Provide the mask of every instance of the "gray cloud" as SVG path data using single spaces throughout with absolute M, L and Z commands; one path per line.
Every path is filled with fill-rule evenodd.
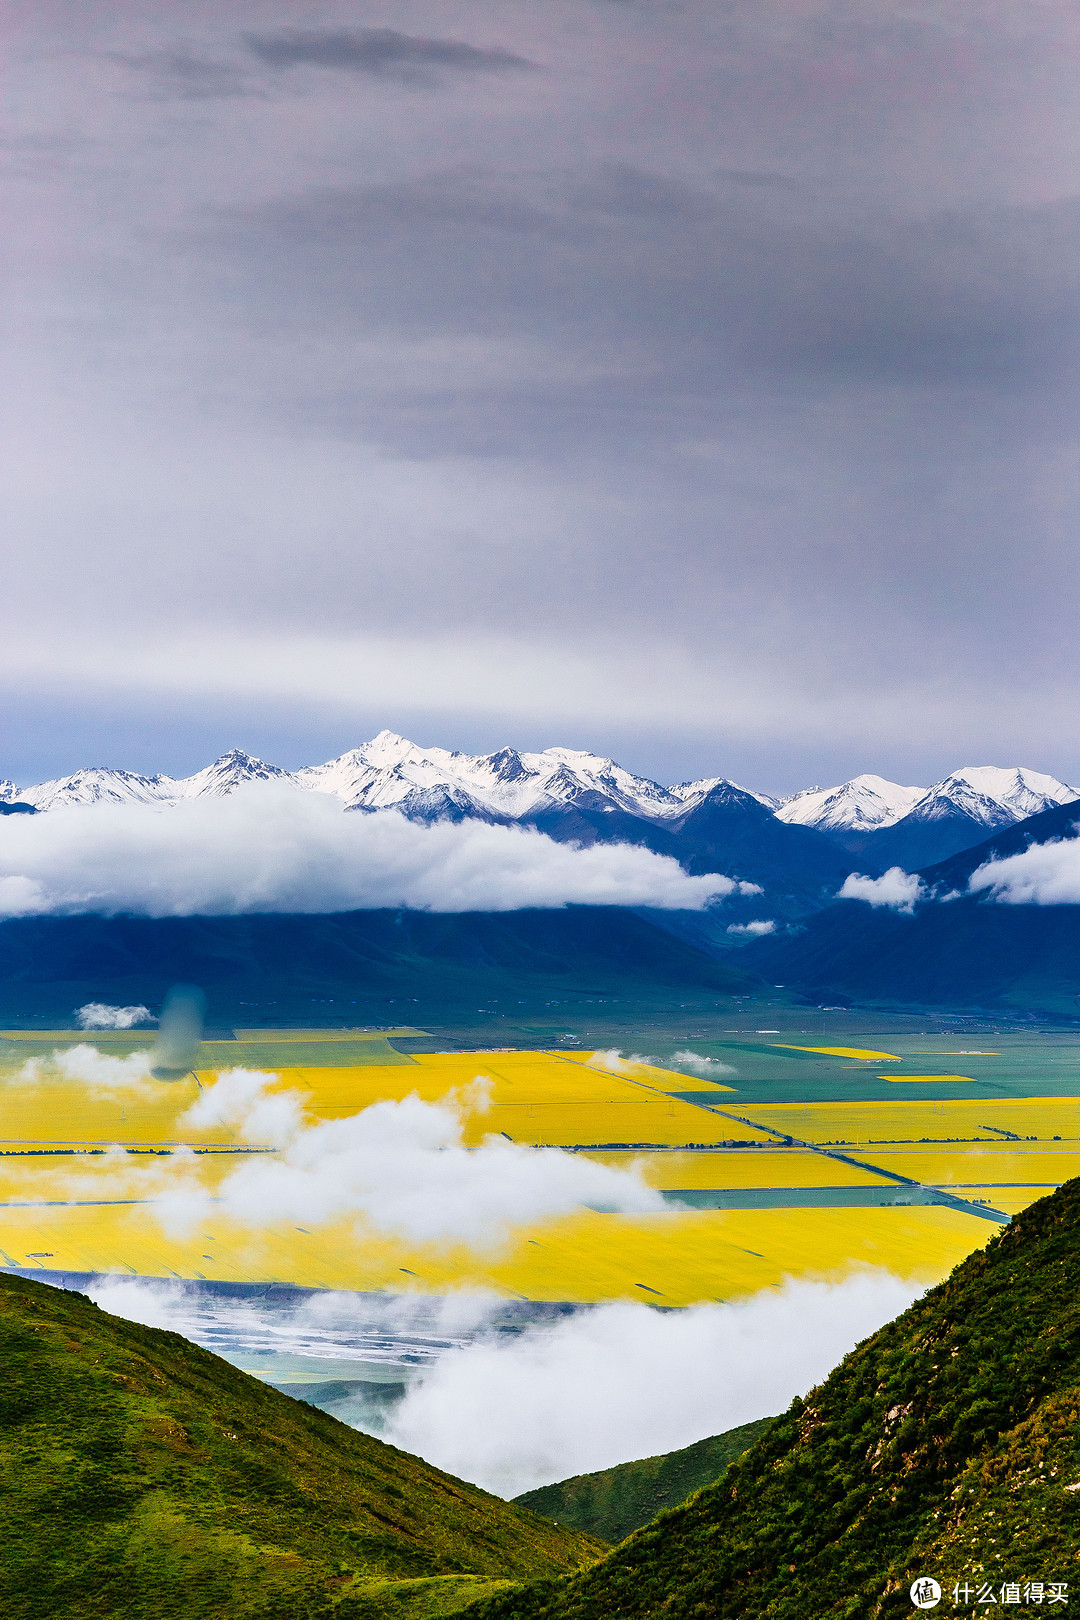
M 233 64 L 214 60 L 178 47 L 157 50 L 138 55 L 112 54 L 114 59 L 143 78 L 150 94 L 160 97 L 194 101 L 225 99 L 260 95 L 259 87 Z
M 516 54 L 495 48 L 480 48 L 458 40 L 414 37 L 386 27 L 343 30 L 314 30 L 290 29 L 264 34 L 249 33 L 246 37 L 247 48 L 264 64 L 277 70 L 304 66 L 413 81 L 430 76 L 431 69 L 470 73 L 534 70 L 535 64 Z
M 15 729 L 22 775 L 43 777 L 81 762 L 68 739 L 154 691 L 140 735 L 185 698 L 185 745 L 196 759 L 255 727 L 272 755 L 268 707 L 291 704 L 296 728 L 334 721 L 333 751 L 386 723 L 439 741 L 586 740 L 645 767 L 665 729 L 663 775 L 733 772 L 782 790 L 871 768 L 903 780 L 930 779 L 964 759 L 1023 755 L 1068 779 L 1080 773 L 1068 720 L 1080 691 L 1071 612 L 1080 580 L 1075 544 L 1078 206 L 1074 9 L 1056 0 L 1022 14 L 1003 0 L 931 0 L 919 9 L 844 0 L 824 11 L 699 0 L 668 8 L 389 3 L 368 32 L 335 0 L 314 31 L 285 30 L 278 0 L 252 0 L 244 22 L 277 60 L 243 49 L 218 8 L 166 2 L 137 20 L 109 5 L 76 15 L 26 12 L 12 67 L 21 85 L 11 149 L 41 155 L 11 176 L 12 435 L 16 473 L 6 496 L 5 677 L 35 712 L 64 711 L 64 749 L 35 759 L 31 721 Z M 451 75 L 454 95 L 356 95 L 355 73 Z M 458 41 L 487 40 L 543 72 L 469 71 Z M 154 93 L 116 95 L 116 54 L 143 65 L 125 72 Z

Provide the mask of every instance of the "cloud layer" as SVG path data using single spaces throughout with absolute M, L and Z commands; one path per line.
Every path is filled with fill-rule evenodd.
M 969 882 L 971 892 L 989 891 L 990 899 L 1007 904 L 1063 905 L 1080 903 L 1080 837 L 1035 845 L 1014 856 L 988 862 L 974 872 Z
M 506 1333 L 506 1301 L 469 1291 L 442 1298 L 315 1293 L 295 1308 L 205 1298 L 197 1288 L 102 1277 L 89 1292 L 99 1305 L 119 1316 L 176 1331 L 247 1366 L 272 1366 L 274 1354 L 307 1356 L 310 1377 L 341 1378 L 340 1367 L 378 1355 L 398 1365 L 408 1387 L 402 1403 L 365 1428 L 505 1497 L 582 1472 L 668 1451 L 752 1420 L 778 1413 L 824 1378 L 856 1343 L 905 1309 L 920 1289 L 882 1270 L 865 1270 L 837 1284 L 792 1281 L 742 1301 L 660 1312 L 635 1302 L 584 1308 L 556 1323 Z
M 873 768 L 902 781 L 932 779 L 972 750 L 1004 758 L 1034 749 L 1065 780 L 1077 775 L 1071 605 L 1076 597 L 1078 274 L 1076 7 L 1067 0 L 850 0 L 796 7 L 779 0 L 581 5 L 580 0 L 388 0 L 371 16 L 340 0 L 291 16 L 281 2 L 100 4 L 16 7 L 8 47 L 8 439 L 0 671 L 9 710 L 5 775 L 34 781 L 116 753 L 178 770 L 239 740 L 275 758 L 333 754 L 383 725 L 472 747 L 590 745 L 662 778 L 721 773 L 784 790 Z
M 571 1475 L 674 1449 L 757 1418 L 775 1414 L 822 1379 L 854 1344 L 905 1308 L 920 1290 L 886 1273 L 870 1271 L 835 1285 L 794 1281 L 740 1303 L 705 1305 L 661 1314 L 637 1304 L 603 1306 L 505 1342 L 479 1342 L 446 1355 L 410 1390 L 394 1416 L 387 1438 L 445 1468 L 505 1497 Z
M 168 916 L 270 912 L 324 913 L 385 907 L 449 912 L 592 904 L 697 909 L 732 892 L 736 885 L 723 875 L 688 876 L 673 859 L 630 845 L 598 844 L 582 849 L 554 841 L 537 832 L 470 821 L 420 826 L 392 811 L 349 814 L 327 797 L 258 783 L 225 799 L 192 800 L 163 811 L 148 806 L 98 805 L 0 820 L 0 917 L 87 912 Z
M 288 29 L 275 33 L 247 35 L 246 44 L 255 57 L 264 64 L 278 70 L 304 66 L 362 74 L 397 77 L 412 83 L 434 68 L 469 73 L 529 69 L 533 65 L 519 55 L 495 48 L 479 48 L 464 41 L 416 37 L 386 27 L 339 30 L 313 29 Z
M 861 900 L 876 908 L 884 907 L 911 914 L 915 905 L 926 893 L 925 887 L 917 876 L 906 872 L 898 866 L 893 866 L 877 879 L 855 873 L 849 874 L 838 893 L 838 898 Z
M 558 1148 L 526 1148 L 494 1134 L 472 1149 L 464 1145 L 463 1122 L 468 1113 L 485 1111 L 486 1085 L 480 1076 L 471 1088 L 430 1104 L 416 1096 L 378 1102 L 347 1118 L 313 1124 L 305 1119 L 301 1095 L 274 1088 L 277 1076 L 239 1069 L 225 1072 L 177 1123 L 180 1130 L 231 1129 L 245 1142 L 281 1149 L 275 1156 L 249 1158 L 219 1185 L 212 1208 L 257 1228 L 280 1221 L 318 1225 L 355 1217 L 361 1225 L 417 1243 L 465 1243 L 475 1247 L 499 1246 L 514 1228 L 562 1215 L 584 1205 L 614 1211 L 662 1211 L 664 1201 L 633 1171 L 616 1170 Z M 186 1190 L 159 1202 L 163 1219 L 172 1226 L 189 1226 L 209 1213 L 209 1199 Z
M 79 1028 L 86 1030 L 128 1030 L 140 1024 L 148 1024 L 155 1021 L 150 1009 L 143 1005 L 116 1006 L 102 1003 L 87 1003 L 78 1009 L 76 1016 Z

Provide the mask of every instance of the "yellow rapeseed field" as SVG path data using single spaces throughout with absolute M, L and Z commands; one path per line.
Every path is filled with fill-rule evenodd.
M 931 1185 L 964 1186 L 964 1197 L 1010 1213 L 1080 1167 L 1080 1100 L 1041 1099 L 742 1104 L 736 1091 L 644 1063 L 619 1063 L 590 1053 L 488 1052 L 379 1056 L 387 1032 L 369 1034 L 376 1062 L 333 1067 L 311 1061 L 318 1042 L 338 1043 L 342 1033 L 247 1030 L 206 1050 L 222 1063 L 176 1080 L 70 1080 L 45 1059 L 34 1069 L 10 1065 L 0 1075 L 0 1263 L 22 1267 L 394 1290 L 482 1287 L 535 1300 L 647 1299 L 670 1306 L 737 1296 L 799 1276 L 838 1277 L 861 1265 L 887 1266 L 898 1274 L 930 1283 L 994 1232 L 994 1223 L 958 1209 L 939 1207 L 800 1207 L 610 1215 L 585 1210 L 508 1234 L 492 1248 L 419 1247 L 352 1221 L 304 1227 L 284 1220 L 257 1228 L 205 1211 L 189 1230 L 155 1203 L 164 1193 L 195 1184 L 212 1194 L 251 1150 L 224 1122 L 195 1130 L 183 1117 L 225 1070 L 291 1040 L 297 1057 L 265 1082 L 272 1089 L 296 1093 L 309 1121 L 344 1119 L 375 1103 L 416 1095 L 428 1103 L 449 1099 L 459 1110 L 466 1144 L 502 1134 L 519 1144 L 575 1147 L 617 1169 L 638 1165 L 647 1182 L 661 1190 L 880 1188 L 885 1180 L 873 1167 Z M 865 1168 L 819 1152 L 779 1145 L 777 1132 L 811 1143 L 840 1142 Z M 881 1064 L 892 1054 L 848 1047 L 803 1049 Z M 682 1101 L 681 1091 L 701 1092 L 709 1108 Z M 87 1038 L 64 1032 L 64 1046 Z
M 859 1155 L 866 1161 L 897 1174 L 932 1185 L 966 1185 L 998 1183 L 1059 1184 L 1080 1174 L 1080 1143 L 1013 1143 L 1001 1139 L 978 1144 L 966 1143 L 945 1147 L 928 1145 L 903 1149 L 871 1149 Z
M 797 1276 L 837 1280 L 859 1266 L 883 1266 L 902 1276 L 929 1283 L 941 1276 L 994 1229 L 985 1221 L 945 1208 L 767 1210 L 612 1216 L 585 1211 L 513 1235 L 504 1248 L 416 1247 L 344 1222 L 308 1230 L 289 1224 L 251 1229 L 215 1215 L 184 1236 L 170 1233 L 149 1206 L 79 1206 L 44 1209 L 0 1208 L 0 1256 L 7 1265 L 147 1276 L 283 1282 L 307 1286 L 363 1290 L 443 1291 L 468 1286 L 537 1300 L 637 1299 L 670 1306 L 737 1297 Z
M 917 1142 L 924 1138 L 935 1140 L 993 1139 L 1001 1132 L 1047 1140 L 1055 1137 L 1080 1138 L 1080 1098 L 1054 1098 L 930 1101 L 913 1098 L 886 1102 L 792 1103 L 758 1105 L 740 1110 L 751 1120 L 811 1143 Z
M 821 1154 L 772 1146 L 763 1148 L 707 1150 L 689 1153 L 675 1151 L 644 1154 L 622 1153 L 594 1153 L 589 1156 L 620 1169 L 639 1164 L 648 1183 L 661 1190 L 881 1186 L 882 1176 Z

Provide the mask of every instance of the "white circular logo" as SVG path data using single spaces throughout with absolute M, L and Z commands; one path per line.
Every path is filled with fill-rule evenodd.
M 916 1608 L 924 1610 L 933 1608 L 938 1604 L 941 1598 L 941 1587 L 935 1579 L 928 1577 L 920 1577 L 910 1586 L 910 1595 L 912 1603 Z

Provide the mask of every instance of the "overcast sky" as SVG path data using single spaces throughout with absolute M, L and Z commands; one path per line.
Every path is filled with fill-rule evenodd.
M 1080 215 L 1080 16 L 1073 0 L 335 0 L 328 3 L 7 1 L 5 353 L 5 564 L 0 583 L 0 774 L 25 782 L 90 763 L 190 771 L 235 742 L 290 766 L 329 757 L 387 725 L 428 744 L 590 747 L 667 781 L 720 772 L 777 792 L 870 770 L 920 784 L 961 763 L 1021 763 L 1080 779 L 1076 380 Z

